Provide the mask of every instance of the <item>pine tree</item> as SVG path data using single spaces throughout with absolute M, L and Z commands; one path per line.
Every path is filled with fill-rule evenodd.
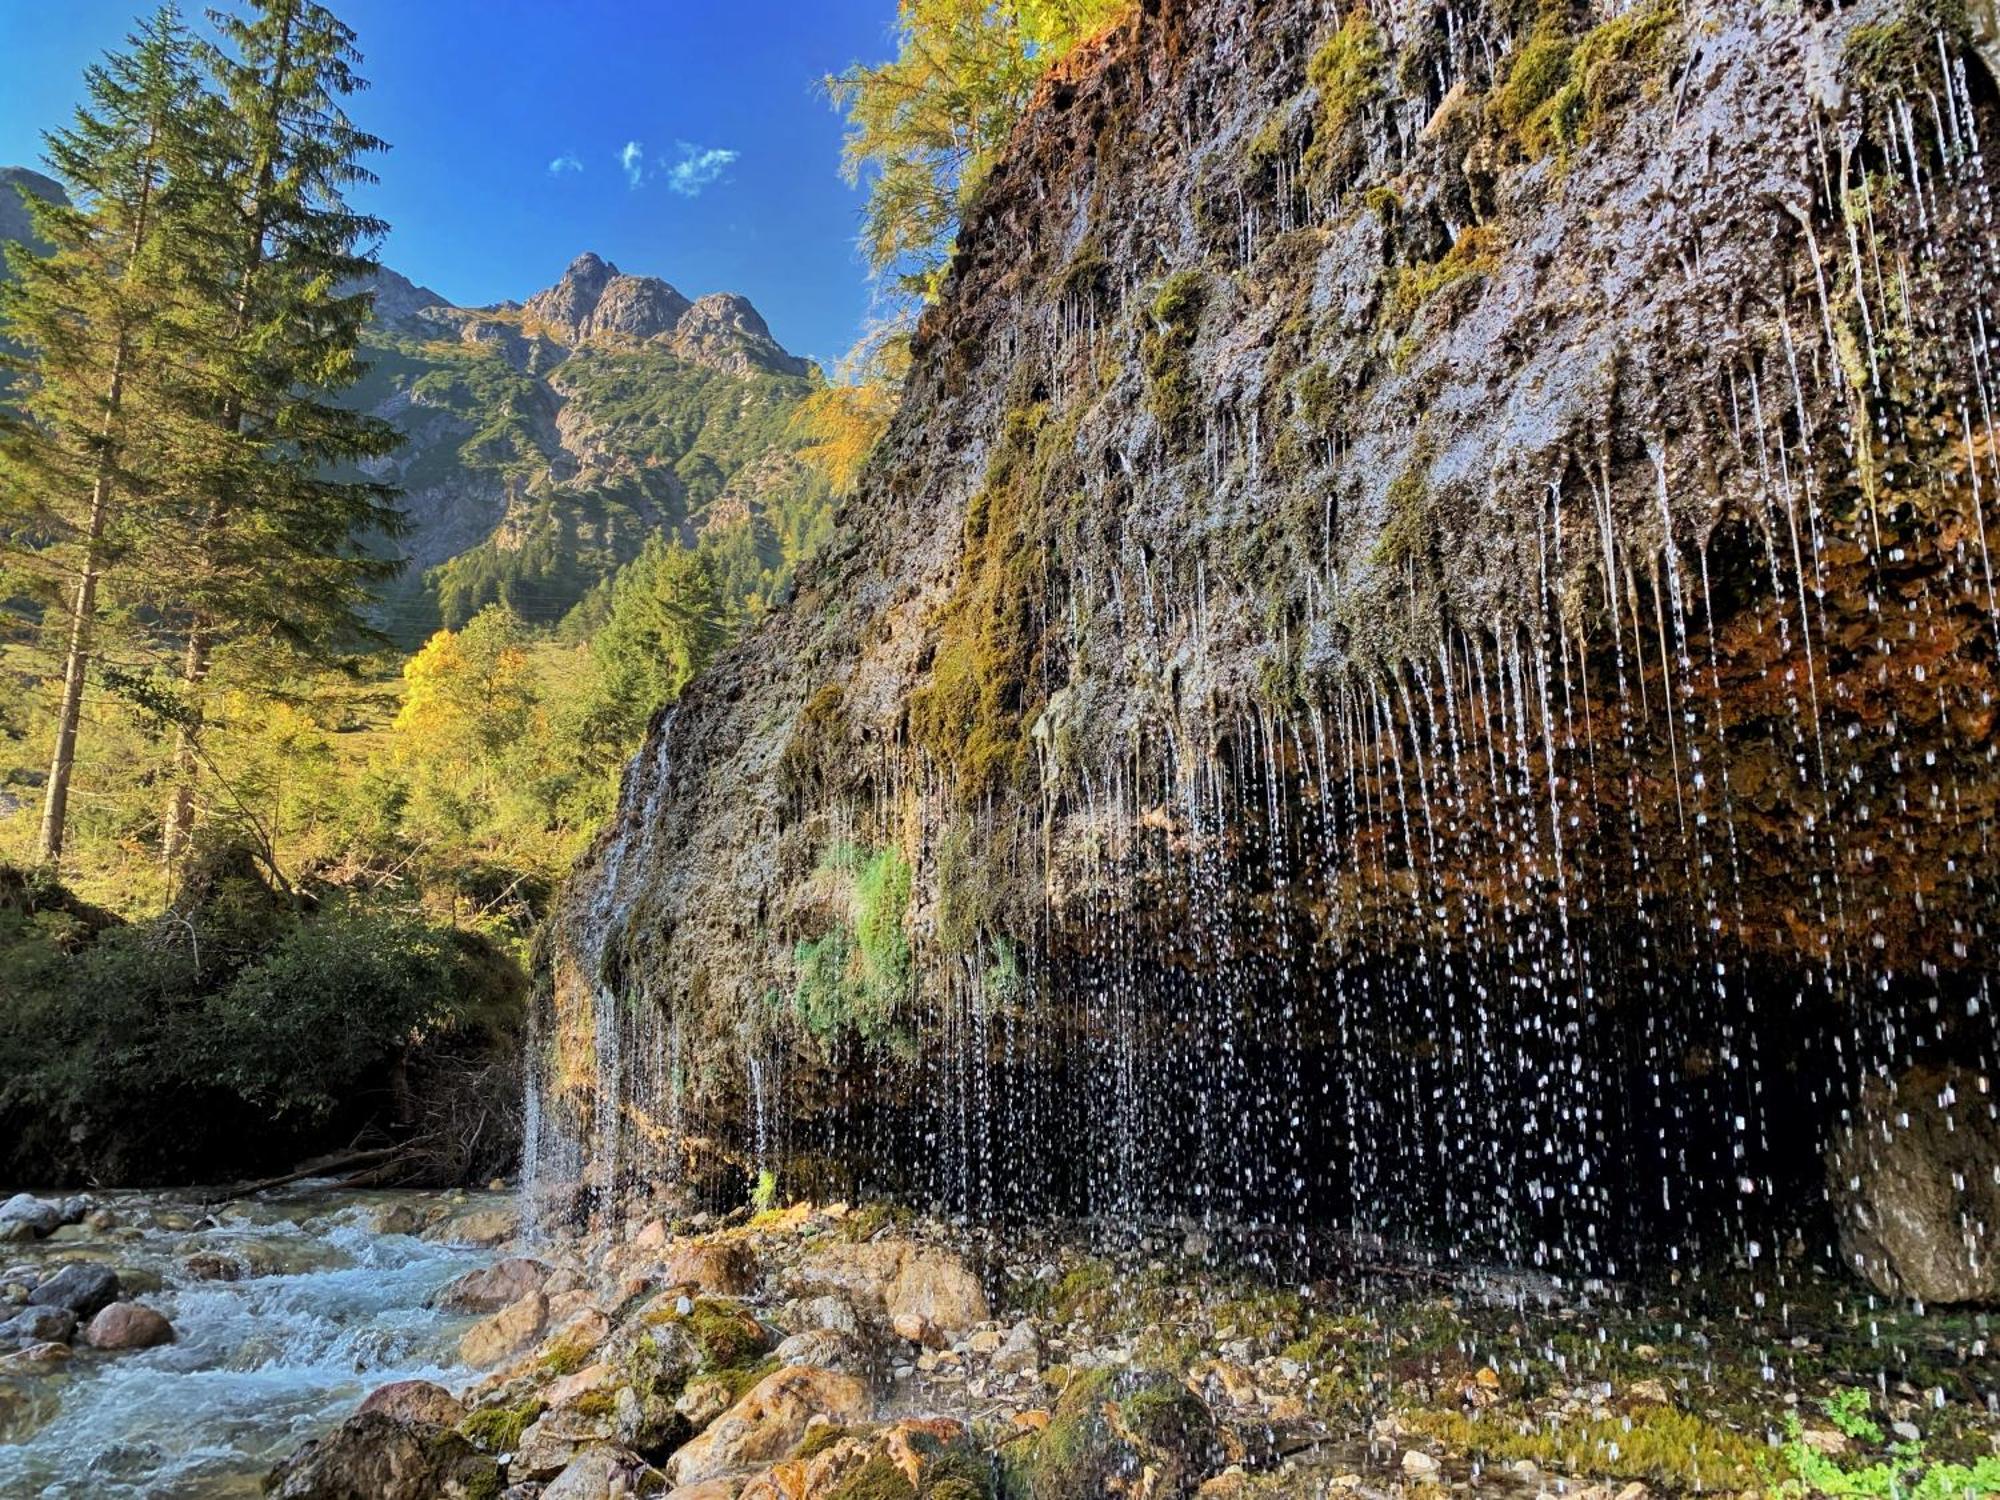
M 100 585 L 107 569 L 129 552 L 134 520 L 128 501 L 147 490 L 146 453 L 134 454 L 130 437 L 155 393 L 177 311 L 175 264 L 179 190 L 200 148 L 200 98 L 189 57 L 189 38 L 173 5 L 165 5 L 118 51 L 86 70 L 86 96 L 73 125 L 46 136 L 46 161 L 67 192 L 68 204 L 28 198 L 35 234 L 48 248 L 44 255 L 18 244 L 8 250 L 13 279 L 0 284 L 0 329 L 22 352 L 21 367 L 29 377 L 15 392 L 19 410 L 5 442 L 11 472 L 5 533 L 34 541 L 28 569 L 49 596 L 46 621 L 62 630 L 62 688 L 38 847 L 47 863 L 60 860 L 86 684 L 97 647 Z
M 224 110 L 227 151 L 207 186 L 201 285 L 210 315 L 186 362 L 191 400 L 209 419 L 187 431 L 174 459 L 183 479 L 185 566 L 173 619 L 181 634 L 178 722 L 162 846 L 170 866 L 183 858 L 193 826 L 206 695 L 219 658 L 232 651 L 261 673 L 277 673 L 272 653 L 325 657 L 366 636 L 359 612 L 397 565 L 365 546 L 370 533 L 393 537 L 404 529 L 392 489 L 359 476 L 368 462 L 388 455 L 400 439 L 386 422 L 339 407 L 333 398 L 363 374 L 356 347 L 371 307 L 369 246 L 385 232 L 384 224 L 347 206 L 345 191 L 374 180 L 360 160 L 384 145 L 349 121 L 342 102 L 364 87 L 353 32 L 314 0 L 252 0 L 243 15 L 216 16 L 220 45 L 199 47 L 198 58 Z

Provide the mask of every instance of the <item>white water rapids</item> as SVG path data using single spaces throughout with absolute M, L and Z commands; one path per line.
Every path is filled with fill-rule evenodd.
M 440 1194 L 306 1192 L 219 1209 L 212 1227 L 201 1227 L 201 1208 L 153 1194 L 99 1195 L 121 1222 L 107 1234 L 74 1232 L 42 1244 L 0 1246 L 0 1266 L 47 1268 L 67 1260 L 101 1260 L 117 1269 L 132 1296 L 166 1314 L 178 1332 L 175 1344 L 139 1352 L 104 1354 L 79 1344 L 74 1358 L 46 1373 L 0 1373 L 0 1496 L 194 1500 L 259 1494 L 263 1475 L 276 1460 L 345 1417 L 369 1390 L 395 1379 L 454 1380 L 456 1340 L 470 1320 L 441 1314 L 425 1305 L 445 1281 L 491 1258 L 489 1252 L 382 1229 L 384 1214 L 406 1206 L 413 1220 Z M 198 1280 L 185 1263 L 196 1253 L 230 1257 L 251 1273 L 234 1280 Z

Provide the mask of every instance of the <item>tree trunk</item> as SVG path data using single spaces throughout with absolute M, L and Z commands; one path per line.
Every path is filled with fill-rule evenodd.
M 72 622 L 66 654 L 63 695 L 58 716 L 56 740 L 50 768 L 39 840 L 40 859 L 51 866 L 59 862 L 64 844 L 68 797 L 90 652 L 101 545 L 111 499 L 110 476 L 101 468 L 93 487 L 85 555 L 74 593 Z M 112 401 L 115 409 L 121 377 L 115 365 L 112 380 Z
M 103 537 L 113 497 L 113 442 L 120 416 L 131 341 L 122 307 L 119 337 L 108 381 L 84 556 L 73 599 L 73 615 L 65 659 L 64 686 L 39 838 L 39 857 L 50 866 L 59 863 L 65 838 L 68 797 L 91 648 Z M 131 276 L 148 233 L 159 130 L 156 116 L 149 130 L 138 204 L 122 280 Z
M 162 858 L 170 870 L 178 866 L 187 853 L 192 837 L 195 806 L 195 783 L 198 772 L 196 740 L 200 724 L 184 720 L 176 726 L 174 750 L 170 769 L 171 787 L 163 821 Z M 207 672 L 210 652 L 207 629 L 198 625 L 191 630 L 183 660 L 181 679 L 191 720 L 199 713 L 200 689 Z

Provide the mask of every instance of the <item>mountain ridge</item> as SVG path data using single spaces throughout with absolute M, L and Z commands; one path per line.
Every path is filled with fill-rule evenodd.
M 378 619 L 395 638 L 411 644 L 439 626 L 457 626 L 488 604 L 503 602 L 534 623 L 555 625 L 657 532 L 716 553 L 731 604 L 756 609 L 776 591 L 791 562 L 828 528 L 825 485 L 796 459 L 789 415 L 818 377 L 816 365 L 784 349 L 748 297 L 724 290 L 689 298 L 661 277 L 626 273 L 594 251 L 583 251 L 553 282 L 523 299 L 467 308 L 383 264 L 368 279 L 376 310 L 362 350 L 369 369 L 348 399 L 403 431 L 404 447 L 367 468 L 370 477 L 400 488 L 412 529 L 398 544 L 407 569 L 385 592 Z M 25 239 L 29 220 L 18 194 L 0 186 L 0 239 Z M 61 200 L 61 186 L 38 172 L 0 167 L 0 184 Z

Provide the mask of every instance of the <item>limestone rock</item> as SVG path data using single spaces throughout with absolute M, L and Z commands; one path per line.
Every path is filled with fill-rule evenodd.
M 865 1377 L 871 1372 L 874 1362 L 868 1346 L 856 1335 L 829 1328 L 818 1328 L 791 1335 L 777 1345 L 774 1355 L 782 1364 L 817 1367 Z
M 504 1208 L 487 1208 L 469 1211 L 430 1227 L 424 1233 L 425 1238 L 441 1242 L 485 1248 L 499 1245 L 513 1238 L 519 1231 L 519 1215 L 515 1210 Z
M 167 1318 L 156 1310 L 137 1302 L 112 1302 L 92 1318 L 84 1337 L 93 1348 L 109 1351 L 145 1349 L 176 1341 L 175 1331 Z
M 760 368 L 784 374 L 805 375 L 808 362 L 785 353 L 772 336 L 766 322 L 746 298 L 730 293 L 713 293 L 695 300 L 677 319 L 669 341 L 675 352 L 694 362 L 744 375 Z
M 1828 1180 L 1843 1256 L 1850 1268 L 1888 1295 L 1943 1304 L 2000 1300 L 2000 1131 L 1994 1094 L 1978 1075 L 1960 1067 L 1918 1067 L 1891 1081 L 1871 1078 L 1860 1091 L 1847 1127 L 1837 1134 L 1828 1154 Z
M 776 1317 L 780 1326 L 793 1331 L 831 1330 L 858 1336 L 863 1332 L 862 1322 L 849 1298 L 841 1295 L 824 1294 L 794 1300 L 786 1305 Z
M 992 1359 L 993 1368 L 1002 1373 L 1025 1373 L 1039 1368 L 1044 1358 L 1043 1344 L 1039 1332 L 1030 1320 L 1022 1320 L 1011 1329 Z
M 724 1475 L 691 1484 L 678 1486 L 669 1491 L 663 1500 L 738 1500 L 746 1482 L 743 1476 Z
M 663 1477 L 633 1453 L 612 1445 L 597 1445 L 578 1455 L 543 1491 L 542 1500 L 619 1500 L 623 1497 L 658 1494 L 664 1487 Z
M 435 1294 L 434 1305 L 445 1311 L 486 1314 L 495 1312 L 532 1293 L 546 1290 L 550 1267 L 539 1261 L 525 1257 L 508 1257 L 489 1266 L 469 1271 L 448 1283 Z
M 110 1267 L 90 1262 L 74 1262 L 63 1267 L 52 1276 L 38 1285 L 30 1295 L 29 1302 L 34 1305 L 65 1308 L 81 1319 L 87 1319 L 119 1298 L 120 1292 L 119 1277 Z
M 461 1434 L 432 1424 L 403 1422 L 380 1410 L 359 1413 L 326 1437 L 313 1440 L 276 1466 L 266 1481 L 265 1494 L 277 1500 L 483 1500 L 499 1491 L 499 1468 L 493 1459 L 477 1452 Z
M 991 1316 L 981 1281 L 959 1256 L 946 1249 L 913 1241 L 890 1239 L 857 1244 L 832 1244 L 808 1255 L 800 1268 L 806 1280 L 843 1291 L 863 1305 L 882 1308 L 891 1320 L 908 1316 L 922 1317 L 947 1336 L 958 1336 Z
M 469 1329 L 461 1338 L 459 1351 L 462 1362 L 476 1368 L 490 1367 L 515 1352 L 541 1333 L 547 1319 L 548 1303 L 540 1291 L 531 1291 Z
M 420 1380 L 404 1380 L 380 1386 L 368 1395 L 357 1409 L 357 1414 L 379 1411 L 402 1422 L 421 1422 L 454 1428 L 467 1414 L 465 1406 L 443 1387 L 432 1382 Z
M 669 1255 L 666 1262 L 666 1278 L 670 1283 L 692 1285 L 711 1296 L 744 1297 L 754 1290 L 759 1279 L 756 1261 L 748 1246 L 734 1240 L 712 1241 L 685 1241 Z
M 831 1371 L 800 1367 L 783 1368 L 761 1382 L 706 1430 L 674 1454 L 667 1467 L 669 1477 L 682 1486 L 761 1461 L 770 1462 L 788 1453 L 804 1434 L 808 1423 L 816 1416 L 845 1425 L 864 1419 L 871 1408 L 866 1388 L 858 1379 Z
M 942 1500 L 972 1500 L 986 1493 L 989 1461 L 972 1448 L 963 1424 L 947 1418 L 907 1419 L 871 1432 L 835 1437 L 810 1457 L 784 1460 L 752 1479 L 742 1489 L 739 1500 L 818 1500 L 822 1497 L 935 1496 Z

